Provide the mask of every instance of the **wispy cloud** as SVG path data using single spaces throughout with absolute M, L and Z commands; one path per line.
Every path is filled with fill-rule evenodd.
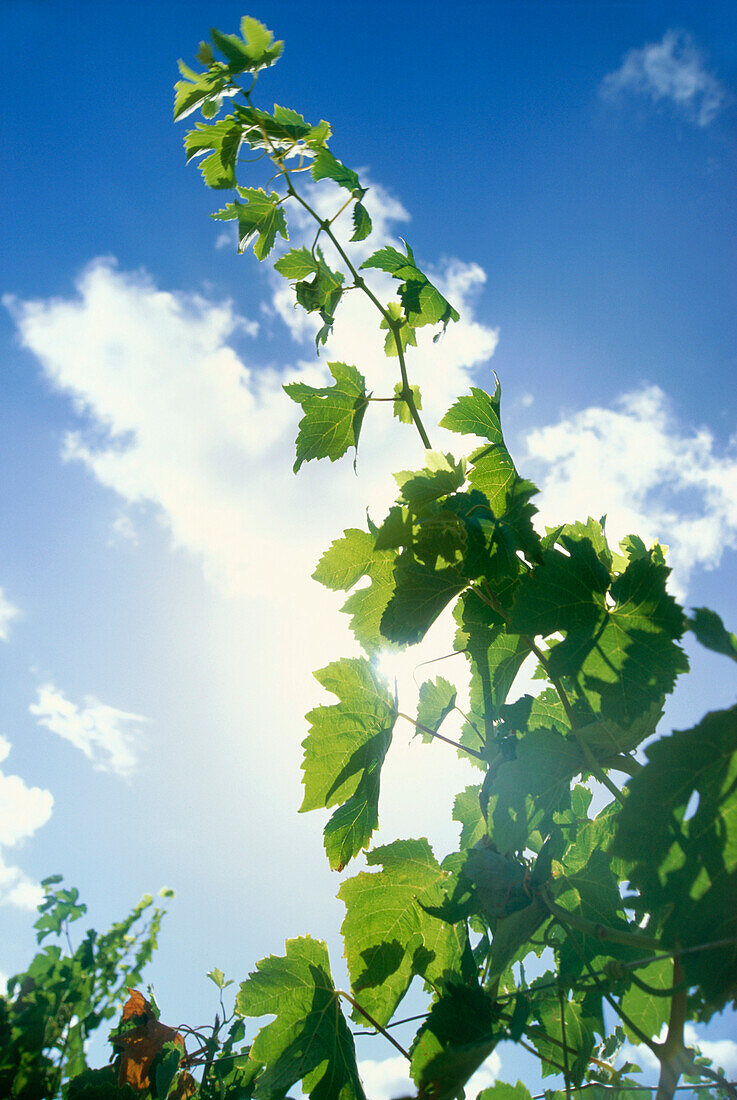
M 8 601 L 4 594 L 4 590 L 0 587 L 0 640 L 7 640 L 11 623 L 19 614 L 18 609 Z
M 136 743 L 139 726 L 149 720 L 144 717 L 122 711 L 104 704 L 91 696 L 85 697 L 82 707 L 73 703 L 50 682 L 38 688 L 38 701 L 28 708 L 39 724 L 72 744 L 89 759 L 97 770 L 111 772 L 125 778 L 132 774 L 137 763 Z
M 536 477 L 543 493 L 538 502 L 542 518 L 548 525 L 606 514 L 608 531 L 614 544 L 627 533 L 638 533 L 647 541 L 657 539 L 670 546 L 669 559 L 679 591 L 685 593 L 693 568 L 717 568 L 725 549 L 737 547 L 737 437 L 721 453 L 710 430 L 689 428 L 678 420 L 664 392 L 654 385 L 623 395 L 612 408 L 592 406 L 529 434 L 526 443 L 528 464 L 522 461 L 522 467 Z
M 688 33 L 674 29 L 668 29 L 660 41 L 632 49 L 626 54 L 620 68 L 606 76 L 601 85 L 601 93 L 606 98 L 615 99 L 626 93 L 645 95 L 656 103 L 669 102 L 690 120 L 703 127 L 709 125 L 726 103 L 727 93 L 715 75 L 707 69 L 704 56 Z
M 39 884 L 34 881 L 17 866 L 6 862 L 4 849 L 16 847 L 47 822 L 52 813 L 53 797 L 49 791 L 35 787 L 28 787 L 18 775 L 7 775 L 0 769 L 0 904 L 14 905 L 26 909 L 35 909 L 44 896 Z M 0 735 L 0 763 L 4 762 L 10 751 L 10 743 Z

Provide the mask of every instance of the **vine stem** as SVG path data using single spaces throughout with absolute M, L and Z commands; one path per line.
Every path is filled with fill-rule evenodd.
M 307 201 L 295 190 L 288 171 L 284 166 L 280 166 L 287 183 L 288 191 L 318 223 L 338 252 L 353 277 L 355 286 L 364 292 L 381 314 L 393 335 L 399 363 L 402 383 L 402 392 L 399 396 L 406 402 L 425 449 L 432 449 L 429 438 L 416 406 L 407 373 L 405 356 L 400 337 L 400 324 L 394 320 L 378 298 L 372 291 L 351 260 L 333 232 L 329 221 L 323 221 Z
M 352 262 L 332 229 L 332 223 L 346 207 L 347 202 L 333 219 L 323 220 L 313 208 L 295 188 L 289 171 L 283 162 L 283 157 L 276 156 L 273 145 L 263 125 L 258 123 L 265 142 L 271 151 L 271 159 L 284 178 L 289 196 L 294 197 L 318 224 L 318 233 L 313 246 L 313 252 L 321 231 L 325 233 L 336 249 L 353 277 L 355 286 L 364 291 L 381 315 L 393 335 L 399 363 L 402 382 L 402 391 L 400 395 L 407 405 L 425 449 L 432 449 L 430 441 L 416 405 L 407 374 L 406 363 L 400 336 L 401 322 L 396 321 L 373 292 Z M 250 106 L 250 96 L 253 86 L 243 93 Z
M 342 990 L 336 990 L 337 994 L 349 1002 L 355 1010 L 359 1012 L 363 1017 L 367 1019 L 376 1032 L 381 1034 L 409 1061 L 411 1061 L 411 1056 L 392 1035 L 373 1018 L 351 995 Z
M 561 925 L 573 927 L 594 938 L 627 946 L 632 946 L 646 950 L 659 951 L 661 946 L 658 940 L 646 936 L 613 928 L 603 924 L 594 922 L 570 912 L 557 905 L 549 896 L 546 890 L 540 890 L 540 898 L 551 914 Z
M 657 1091 L 656 1100 L 672 1100 L 673 1095 L 681 1074 L 685 1052 L 684 1037 L 684 1030 L 687 1008 L 687 990 L 682 989 L 672 997 L 671 1002 L 668 1029 L 665 1040 L 660 1046 L 658 1055 L 661 1067 Z M 683 970 L 679 958 L 673 958 L 673 986 L 680 986 L 684 980 Z
M 561 1028 L 563 1053 L 564 1071 L 565 1090 L 567 1100 L 571 1100 L 570 1076 L 568 1050 L 566 1035 L 565 1010 L 565 1002 L 562 986 L 559 984 L 558 990 L 561 1015 Z
M 570 723 L 572 732 L 590 770 L 597 780 L 603 784 L 620 804 L 624 805 L 626 798 L 609 777 L 596 759 L 590 748 L 581 737 L 577 728 L 577 719 L 564 686 L 560 680 L 551 674 L 549 663 L 545 654 L 530 636 L 521 634 L 520 636 L 540 662 L 548 678 L 557 692 Z M 476 587 L 472 589 L 479 597 L 508 623 L 511 618 L 490 590 L 487 595 Z
M 421 724 L 402 712 L 397 712 L 396 717 L 406 720 L 418 730 L 434 738 L 444 742 L 469 755 L 486 763 L 486 759 L 483 754 L 471 748 L 465 746 Z

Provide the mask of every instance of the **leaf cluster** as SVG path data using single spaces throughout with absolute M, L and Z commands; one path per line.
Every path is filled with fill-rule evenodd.
M 114 1065 L 103 1071 L 84 1070 L 83 1039 L 120 996 L 119 932 L 102 952 L 94 932 L 71 957 L 48 947 L 0 1008 L 17 1080 L 33 1035 L 38 1080 L 58 1072 L 52 1054 L 62 1050 L 68 1100 L 140 1097 L 281 1100 L 295 1087 L 317 1100 L 364 1100 L 352 1027 L 379 1032 L 405 1055 L 418 1100 L 454 1100 L 501 1041 L 520 1043 L 565 1090 L 635 1095 L 637 1067 L 616 1058 L 625 1042 L 647 1045 L 661 1064 L 659 1100 L 672 1096 L 681 1074 L 737 1097 L 737 1089 L 684 1042 L 685 1020 L 705 1020 L 737 1000 L 737 708 L 711 712 L 692 728 L 661 735 L 659 726 L 668 697 L 689 665 L 681 642 L 687 629 L 719 659 L 737 660 L 737 642 L 716 613 L 701 607 L 688 617 L 671 593 L 664 549 L 632 535 L 613 547 L 604 520 L 586 516 L 544 531 L 536 520 L 535 486 L 518 472 L 502 429 L 500 384 L 459 396 L 439 422 L 470 454 L 434 451 L 421 415 L 423 398 L 406 365 L 428 328 L 437 340 L 460 315 L 419 265 L 409 244 L 385 244 L 367 256 L 363 244 L 373 231 L 365 185 L 331 150 L 331 127 L 276 104 L 270 113 L 252 102 L 258 74 L 277 60 L 283 47 L 261 23 L 245 17 L 239 37 L 214 31 L 176 87 L 175 118 L 200 110 L 204 118 L 185 137 L 187 159 L 198 158 L 206 185 L 234 195 L 213 217 L 237 222 L 239 251 L 249 246 L 293 286 L 295 305 L 314 320 L 317 351 L 327 343 L 347 292 L 366 295 L 398 375 L 392 394 L 376 396 L 356 365 L 330 361 L 321 386 L 294 380 L 284 390 L 300 408 L 294 472 L 310 461 L 356 457 L 368 406 L 384 401 L 420 438 L 417 468 L 396 473 L 396 499 L 385 515 L 340 532 L 316 564 L 315 580 L 346 595 L 343 607 L 361 655 L 337 659 L 314 675 L 329 697 L 307 713 L 302 811 L 328 812 L 323 836 L 328 862 L 338 872 L 361 855 L 366 866 L 341 881 L 348 990 L 336 988 L 324 942 L 305 936 L 287 941 L 283 955 L 266 957 L 240 986 L 230 1016 L 222 1001 L 226 978 L 213 969 L 222 1011 L 211 1028 L 172 1029 L 160 1023 L 154 1005 L 133 991 L 113 1036 Z M 399 721 L 411 724 L 420 744 L 440 741 L 479 770 L 453 803 L 460 837 L 455 851 L 437 855 L 422 835 L 371 847 L 379 822 L 382 774 Z M 453 626 L 456 682 L 441 674 L 422 683 L 416 712 L 378 671 L 378 655 L 429 640 L 439 619 Z M 413 982 L 423 990 L 428 1008 L 407 1050 L 391 1033 L 399 1008 Z M 40 915 L 39 935 L 57 934 L 82 912 L 74 892 L 58 891 Z M 497 1083 L 478 1100 L 530 1100 L 525 1085 Z M 325 185 L 336 202 L 332 218 L 317 212 L 312 193 Z M 308 216 L 315 228 L 312 242 L 292 246 L 289 234 Z M 93 962 L 106 976 L 95 995 L 86 987 Z M 398 300 L 381 300 L 382 275 L 395 281 Z M 70 1012 L 64 990 L 75 988 L 85 1012 Z M 246 1044 L 249 1021 L 270 1017 Z M 350 229 L 341 235 L 339 219 L 350 208 Z M 241 182 L 241 162 L 249 161 L 248 186 Z

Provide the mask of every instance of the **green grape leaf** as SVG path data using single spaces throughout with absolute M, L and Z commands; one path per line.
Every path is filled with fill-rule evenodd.
M 235 201 L 227 204 L 225 208 L 210 215 L 214 220 L 238 220 L 239 251 L 243 251 L 254 236 L 254 252 L 259 260 L 263 260 L 270 252 L 274 245 L 277 233 L 286 240 L 288 236 L 285 216 L 277 192 L 272 192 L 268 195 L 261 189 L 238 188 L 238 193 L 246 202 Z
M 650 1036 L 657 1036 L 669 1017 L 671 998 L 667 996 L 658 996 L 632 984 L 622 997 L 621 1004 L 624 1013 L 641 1031 Z M 654 989 L 663 991 L 673 987 L 673 961 L 667 958 L 658 960 L 645 967 L 638 968 L 636 972 L 638 977 Z M 623 1017 L 622 1023 L 627 1036 L 631 1042 L 636 1044 L 640 1042 L 640 1038 Z
M 426 451 L 426 467 L 418 471 L 402 471 L 394 474 L 401 491 L 401 500 L 418 510 L 442 497 L 455 492 L 465 481 L 465 468 L 462 462 L 456 464 L 452 456 L 432 451 Z
M 394 566 L 396 555 L 395 551 L 376 549 L 374 534 L 356 529 L 347 529 L 341 539 L 334 541 L 322 557 L 313 575 L 314 579 L 332 590 L 348 590 L 354 587 L 362 577 L 369 577 L 370 584 L 353 592 L 340 610 L 351 615 L 350 626 L 357 640 L 368 653 L 388 646 L 380 628 L 381 618 L 394 589 Z
M 319 349 L 320 344 L 325 344 L 334 324 L 335 312 L 342 296 L 344 277 L 342 273 L 332 270 L 324 260 L 321 251 L 316 249 L 319 263 L 312 279 L 298 281 L 295 287 L 297 301 L 308 313 L 317 312 L 324 323 L 316 335 L 316 345 Z
M 490 394 L 477 387 L 471 387 L 471 394 L 459 397 L 440 422 L 440 426 L 460 434 L 471 434 L 479 436 L 505 448 L 500 418 L 501 387 L 497 381 L 494 393 Z
M 490 1055 L 497 1042 L 494 1023 L 494 1002 L 492 997 L 477 985 L 448 984 L 433 1004 L 429 1015 L 417 1033 L 411 1048 L 411 1074 L 421 1096 L 432 1096 L 434 1100 L 454 1100 L 466 1082 Z
M 525 1085 L 518 1081 L 515 1086 L 504 1082 L 497 1082 L 493 1085 L 485 1089 L 478 1094 L 477 1100 L 532 1100 L 531 1094 Z
M 127 1084 L 118 1084 L 118 1068 L 112 1064 L 99 1069 L 86 1068 L 66 1082 L 63 1100 L 134 1100 L 141 1095 L 140 1091 Z M 16 1089 L 21 1082 L 19 1078 L 20 1074 L 16 1074 L 15 1084 Z M 26 1092 L 22 1091 L 16 1095 L 25 1096 Z M 0 1063 L 0 1070 L 5 1070 L 5 1066 Z M 44 1095 L 43 1093 L 34 1093 L 31 1087 L 31 1094 Z
M 201 161 L 199 166 L 206 185 L 214 189 L 236 188 L 235 164 L 242 137 L 242 127 L 233 116 L 229 116 L 215 123 L 197 123 L 196 128 L 187 134 L 184 141 L 187 162 L 206 152 L 211 153 Z
M 486 835 L 486 822 L 481 809 L 480 798 L 481 786 L 477 784 L 467 787 L 456 796 L 453 809 L 453 819 L 461 824 L 460 849 L 467 849 L 472 847 Z
M 487 774 L 482 794 L 488 796 L 487 815 L 489 836 L 502 854 L 523 852 L 533 832 L 544 832 L 552 822 L 554 813 L 564 811 L 570 803 L 570 779 L 581 771 L 582 763 L 579 748 L 556 731 L 544 728 L 531 731 L 515 742 L 515 759 L 504 759 Z
M 393 415 L 401 422 L 407 424 L 412 424 L 412 415 L 407 402 L 402 395 L 404 390 L 403 384 L 400 380 L 394 387 L 395 399 L 393 403 Z M 422 404 L 419 386 L 415 385 L 410 386 L 415 406 L 418 410 L 422 410 Z
M 605 532 L 605 517 L 598 521 L 589 516 L 586 523 L 579 522 L 571 523 L 555 529 L 547 528 L 547 534 L 554 534 L 556 539 L 562 536 L 566 536 L 578 542 L 584 540 L 588 541 L 607 572 L 611 573 L 613 565 L 613 556 L 608 544 Z
M 652 912 L 661 924 L 661 939 L 666 948 L 690 948 L 734 937 L 734 945 L 684 954 L 680 960 L 688 982 L 699 984 L 713 1012 L 737 995 L 737 706 L 726 710 L 710 712 L 692 729 L 678 731 L 647 746 L 647 764 L 628 784 L 628 796 L 619 816 L 612 852 L 633 864 L 628 877 L 639 892 L 637 911 Z M 698 794 L 696 811 L 686 819 L 686 811 Z
M 665 695 L 672 691 L 678 674 L 688 670 L 688 662 L 678 642 L 686 625 L 682 610 L 665 589 L 669 570 L 650 555 L 631 562 L 611 586 L 610 594 L 614 602 L 614 608 L 607 608 L 606 615 L 580 667 L 586 692 L 596 711 L 622 725 L 631 724 L 640 719 L 652 718 L 662 706 Z M 556 671 L 555 648 L 551 656 L 551 668 Z M 570 668 L 565 661 L 561 671 L 568 673 Z M 576 654 L 572 663 L 574 668 L 581 658 Z
M 327 148 L 321 148 L 312 162 L 311 171 L 313 180 L 317 181 L 329 178 L 353 194 L 360 192 L 356 197 L 361 199 L 366 192 L 361 186 L 359 178 L 356 172 L 342 164 Z
M 414 644 L 420 641 L 450 601 L 467 586 L 468 582 L 458 568 L 452 566 L 437 568 L 419 561 L 409 552 L 405 551 L 397 557 L 394 571 L 395 589 L 387 604 L 382 616 L 380 625 L 382 634 L 390 641 L 402 644 Z
M 410 326 L 404 317 L 401 302 L 389 302 L 386 308 L 390 318 L 399 327 L 396 331 L 392 329 L 386 317 L 382 319 L 379 327 L 383 330 L 388 330 L 385 340 L 385 353 L 387 357 L 398 357 L 397 340 L 398 334 L 399 346 L 402 352 L 406 351 L 407 346 L 417 346 L 416 333 L 414 328 Z M 395 392 L 402 387 L 400 382 L 395 387 Z M 395 404 L 395 415 L 398 415 L 396 411 L 396 401 Z M 422 407 L 418 404 L 418 408 Z
M 424 325 L 441 323 L 444 331 L 450 321 L 458 321 L 460 316 L 457 312 L 417 266 L 411 248 L 405 243 L 406 255 L 391 246 L 382 247 L 361 264 L 362 269 L 377 268 L 390 274 L 399 280 L 403 280 L 399 288 L 399 294 L 406 320 L 410 326 L 416 328 Z
M 210 116 L 218 111 L 223 95 L 232 93 L 227 91 L 229 77 L 227 69 L 214 68 L 201 74 L 194 71 L 181 60 L 178 63 L 180 73 L 185 79 L 175 84 L 174 121 L 184 118 L 199 108 L 203 109 L 203 114 Z
M 654 733 L 663 713 L 661 702 L 657 699 L 649 709 L 645 710 L 626 725 L 622 725 L 610 719 L 600 718 L 589 724 L 577 728 L 578 737 L 587 744 L 598 761 L 604 766 L 611 767 L 616 766 L 616 758 L 621 754 L 627 754 L 633 751 L 646 739 Z
M 438 676 L 434 681 L 427 680 L 420 686 L 417 719 L 418 725 L 437 733 L 444 719 L 455 709 L 457 694 L 455 687 L 442 677 Z M 418 729 L 418 734 L 426 744 L 433 740 L 432 734 L 426 732 L 422 729 Z
M 530 561 L 535 562 L 541 559 L 540 539 L 531 523 L 537 509 L 529 502 L 538 490 L 532 483 L 520 478 L 504 441 L 500 418 L 501 389 L 497 379 L 493 395 L 472 387 L 471 394 L 460 397 L 441 420 L 440 426 L 459 433 L 479 435 L 490 441 L 473 452 L 470 457 L 472 467 L 468 475 L 470 484 L 486 497 L 497 522 L 494 540 L 500 551 L 504 553 L 509 568 L 518 550 L 522 550 Z
M 325 829 L 325 845 L 331 867 L 340 869 L 367 844 L 378 823 L 378 804 L 381 767 L 391 741 L 397 711 L 383 681 L 366 659 L 341 659 L 314 674 L 318 682 L 340 700 L 337 704 L 315 708 L 306 715 L 312 729 L 303 743 L 304 755 L 303 765 L 305 793 L 300 812 L 339 805 Z
M 327 457 L 332 461 L 339 459 L 352 447 L 357 450 L 363 418 L 368 402 L 364 376 L 353 366 L 339 362 L 328 362 L 328 367 L 335 381 L 332 387 L 312 387 L 301 383 L 284 385 L 284 391 L 296 402 L 302 405 L 304 416 L 300 422 L 296 445 L 296 460 L 293 468 L 296 473 L 304 462 Z
M 461 742 L 468 747 L 480 750 L 492 743 L 494 736 L 493 722 L 500 716 L 508 694 L 525 658 L 530 652 L 529 641 L 506 632 L 505 621 L 472 590 L 460 598 L 453 613 L 459 626 L 455 639 L 455 648 L 466 652 L 471 668 L 470 710 L 469 719 L 462 732 Z
M 231 73 L 235 74 L 246 71 L 253 72 L 272 65 L 277 61 L 283 51 L 283 41 L 273 42 L 273 33 L 262 24 L 252 17 L 244 16 L 241 21 L 241 38 L 235 35 L 223 34 L 212 27 L 211 37 L 214 44 L 227 59 Z
M 311 154 L 315 149 L 319 149 L 330 134 L 329 124 L 323 120 L 318 125 L 311 125 L 296 111 L 275 104 L 273 114 L 251 105 L 235 104 L 233 109 L 236 117 L 241 124 L 244 142 L 253 150 L 265 150 L 271 154 L 282 155 Z
M 180 61 L 179 68 L 181 74 L 185 79 L 175 84 L 174 120 L 181 119 L 200 107 L 205 115 L 210 117 L 218 111 L 222 95 L 234 95 L 239 90 L 232 82 L 233 76 L 246 71 L 256 72 L 275 63 L 283 50 L 283 41 L 274 42 L 272 32 L 253 18 L 245 16 L 241 22 L 242 40 L 234 35 L 223 34 L 213 28 L 211 32 L 213 43 L 227 59 L 227 65 L 215 61 L 212 49 L 206 42 L 201 45 L 198 57 L 201 63 L 208 66 L 204 73 L 197 73 Z
M 368 237 L 372 231 L 372 221 L 367 209 L 361 201 L 356 201 L 353 208 L 352 216 L 354 231 L 349 240 L 356 242 L 362 241 Z
M 542 728 L 555 730 L 564 735 L 570 733 L 570 724 L 559 696 L 554 688 L 547 688 L 537 696 L 523 695 L 512 704 L 505 705 L 500 711 L 506 730 L 513 733 L 536 730 Z
M 558 1066 L 562 1065 L 562 1033 L 561 1007 L 558 995 L 533 999 L 533 1014 L 544 1030 L 544 1035 L 536 1031 L 529 1038 L 542 1058 L 542 1075 L 546 1076 L 559 1072 L 552 1063 Z M 572 1085 L 580 1085 L 594 1046 L 593 1031 L 578 1001 L 566 1000 L 564 1004 L 565 1040 L 568 1051 L 569 1074 Z
M 298 249 L 292 249 L 274 263 L 274 268 L 287 279 L 303 280 L 316 273 L 319 267 L 319 262 L 308 248 L 304 246 Z
M 488 980 L 493 981 L 502 975 L 512 963 L 522 958 L 532 950 L 529 941 L 535 933 L 549 918 L 548 911 L 539 897 L 534 897 L 528 905 L 511 912 L 498 921 L 493 934 L 489 963 Z
M 155 1096 L 163 1098 L 168 1097 L 170 1089 L 179 1072 L 183 1056 L 181 1046 L 172 1042 L 165 1044 L 156 1060 L 155 1071 Z
M 539 635 L 547 636 L 557 632 L 575 633 L 580 630 L 587 637 L 595 631 L 605 611 L 605 597 L 609 587 L 610 575 L 600 561 L 588 539 L 577 541 L 562 535 L 561 541 L 566 553 L 554 548 L 545 550 L 542 563 L 522 580 L 509 627 L 516 632 L 532 636 Z
M 727 631 L 719 615 L 706 607 L 693 609 L 693 617 L 687 619 L 687 627 L 692 631 L 703 646 L 737 661 L 737 636 L 733 633 Z
M 447 875 L 436 862 L 427 840 L 402 840 L 373 850 L 366 855 L 367 864 L 383 868 L 377 873 L 361 873 L 343 883 L 338 894 L 348 910 L 342 926 L 347 962 L 354 994 L 366 1010 L 383 1026 L 387 1024 L 416 974 L 437 988 L 455 976 L 460 976 L 461 959 L 465 944 L 464 931 L 430 916 L 423 907 L 441 904 L 443 895 L 442 884 Z
M 567 554 L 553 547 L 544 551 L 542 563 L 521 580 L 509 628 L 527 635 L 565 634 L 564 640 L 553 642 L 546 659 L 552 678 L 568 677 L 583 684 L 593 714 L 627 727 L 640 720 L 644 736 L 679 674 L 689 666 L 681 648 L 676 644 L 684 629 L 684 616 L 673 598 L 666 593 L 665 583 L 670 570 L 654 561 L 650 555 L 633 560 L 613 582 L 588 537 L 577 540 L 562 534 L 559 539 Z
M 334 987 L 325 944 L 309 936 L 286 941 L 284 957 L 269 956 L 258 963 L 257 968 L 241 986 L 236 999 L 236 1013 L 249 1017 L 275 1015 L 275 1019 L 260 1029 L 251 1047 L 250 1059 L 265 1066 L 256 1086 L 256 1094 L 261 1097 L 284 1096 L 293 1085 L 302 1082 L 302 1091 L 316 1100 L 366 1100 L 357 1071 L 354 1041 L 340 1007 L 340 998 Z

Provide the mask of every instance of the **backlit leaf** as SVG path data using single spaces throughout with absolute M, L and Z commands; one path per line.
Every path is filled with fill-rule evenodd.
M 306 716 L 312 727 L 305 741 L 303 766 L 305 793 L 300 811 L 339 806 L 325 828 L 325 846 L 331 866 L 340 869 L 367 844 L 378 823 L 378 803 L 381 766 L 391 741 L 397 711 L 383 681 L 366 659 L 342 659 L 315 673 L 316 680 L 328 691 L 337 696 L 338 703 L 313 709 Z
M 336 384 L 328 387 L 314 387 L 301 383 L 288 384 L 284 386 L 285 392 L 302 407 L 304 415 L 300 422 L 296 445 L 296 458 L 294 469 L 295 474 L 304 462 L 325 457 L 335 461 L 344 455 L 350 447 L 357 449 L 363 417 L 368 403 L 364 378 L 353 366 L 338 362 L 331 362 L 327 364 Z
M 317 1100 L 365 1100 L 357 1069 L 354 1042 L 341 1010 L 340 999 L 333 984 L 326 945 L 310 936 L 286 941 L 284 957 L 270 956 L 257 963 L 257 968 L 241 986 L 236 999 L 236 1013 L 249 1017 L 275 1015 L 275 1019 L 260 1029 L 251 1047 L 250 1058 L 264 1067 L 256 1087 L 256 1095 L 262 1097 L 285 1096 L 288 1090 L 301 1081 L 303 1092 Z
M 238 188 L 238 193 L 246 202 L 234 201 L 227 204 L 225 208 L 211 215 L 214 220 L 237 220 L 239 248 L 242 251 L 254 237 L 254 252 L 259 260 L 263 260 L 269 253 L 273 247 L 277 233 L 284 239 L 289 239 L 284 212 L 277 193 L 272 191 L 269 196 L 261 189 Z
M 696 636 L 702 645 L 737 661 L 737 636 L 733 633 L 727 631 L 719 615 L 707 608 L 703 607 L 694 609 L 693 617 L 687 620 L 688 627 Z
M 447 876 L 437 863 L 425 839 L 401 841 L 372 850 L 366 857 L 368 865 L 383 868 L 377 873 L 361 873 L 342 884 L 338 895 L 345 904 L 347 912 L 342 927 L 347 963 L 355 996 L 380 1024 L 386 1025 L 415 975 L 419 975 L 435 986 L 460 974 L 460 962 L 465 940 L 461 931 L 429 915 L 422 906 L 440 904 L 443 896 L 441 886 Z
M 457 694 L 455 687 L 442 677 L 438 676 L 434 681 L 426 681 L 420 687 L 417 718 L 418 726 L 437 732 L 443 721 L 454 710 Z M 431 733 L 427 733 L 422 729 L 418 729 L 418 734 L 424 742 L 428 743 L 433 740 Z

